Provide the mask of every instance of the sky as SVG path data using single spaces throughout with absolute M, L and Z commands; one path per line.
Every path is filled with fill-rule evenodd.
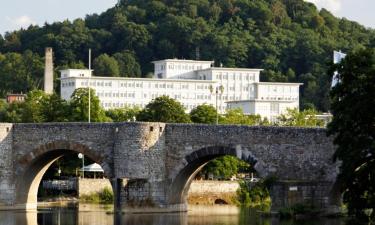
M 84 18 L 86 14 L 100 13 L 113 6 L 116 4 L 117 0 L 0 0 L 1 5 L 0 10 L 0 34 L 4 34 L 5 32 L 20 29 L 21 27 L 26 28 L 31 24 L 35 24 L 42 25 L 46 22 L 51 23 L 68 19 L 72 20 L 76 18 Z M 375 28 L 375 13 L 373 12 L 375 8 L 375 0 L 305 0 L 314 3 L 320 8 L 323 7 L 331 11 L 335 16 L 342 17 L 359 22 L 367 27 Z
M 335 16 L 340 17 L 344 17 L 350 20 L 356 21 L 363 25 L 367 27 L 375 28 L 375 12 L 374 14 L 375 6 L 375 0 L 306 0 L 306 1 L 314 3 L 319 9 L 323 7 L 327 9 L 332 12 Z
M 78 18 L 84 18 L 87 14 L 100 13 L 114 6 L 117 2 L 117 0 L 0 0 L 0 34 L 3 34 L 7 31 L 19 30 L 21 27 L 26 28 L 31 24 L 35 24 L 42 25 L 46 22 L 51 23 L 67 19 L 72 20 Z

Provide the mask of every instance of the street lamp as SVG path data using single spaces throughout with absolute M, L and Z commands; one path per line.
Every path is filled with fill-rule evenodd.
M 224 91 L 224 86 L 222 85 L 219 86 L 216 86 L 215 88 L 215 92 L 216 108 L 216 125 L 218 125 L 219 112 L 218 111 L 218 100 L 219 92 L 221 97 Z M 212 95 L 214 91 L 214 90 L 211 84 L 209 88 L 211 93 Z
M 83 179 L 84 177 L 84 155 L 81 153 L 79 153 L 78 156 L 78 158 L 82 159 L 82 167 Z

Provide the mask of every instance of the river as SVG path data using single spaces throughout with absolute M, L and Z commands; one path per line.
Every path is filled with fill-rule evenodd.
M 265 218 L 252 209 L 243 209 L 233 206 L 189 206 L 189 212 L 185 213 L 169 213 L 147 214 L 122 214 L 115 216 L 111 213 L 112 209 L 108 206 L 98 205 L 81 204 L 77 207 L 44 207 L 35 212 L 7 211 L 0 211 L 0 225 L 298 225 L 344 225 L 345 221 L 340 218 L 318 218 L 294 221 L 292 220 L 280 220 L 277 218 Z

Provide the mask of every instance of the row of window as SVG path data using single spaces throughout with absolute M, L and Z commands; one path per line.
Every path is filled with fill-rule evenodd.
M 66 82 L 62 82 L 61 85 L 63 87 L 71 87 L 75 86 L 75 82 L 73 81 L 70 81 Z
M 261 97 L 262 100 L 290 100 L 295 101 L 299 99 L 295 97 L 285 96 L 273 97 L 275 96 L 271 97 L 267 96 L 268 97 Z
M 168 64 L 168 69 L 173 70 L 186 70 L 190 71 L 197 70 L 202 70 L 203 68 L 203 66 L 202 65 L 188 64 L 175 64 L 171 63 L 173 64 Z M 160 70 L 165 70 L 166 66 L 164 65 L 160 65 Z M 205 66 L 208 67 L 209 67 L 209 65 Z
M 131 107 L 131 108 L 134 107 L 138 107 L 142 108 L 145 107 L 146 104 L 138 104 L 130 103 L 126 103 L 114 102 L 116 103 L 110 102 L 102 102 L 101 105 L 102 107 L 109 108 L 113 107 L 116 108 Z
M 97 86 L 100 87 L 112 87 L 112 82 L 96 81 L 98 82 L 94 81 L 92 82 L 90 82 L 90 86 L 93 87 Z M 81 86 L 86 86 L 87 88 L 88 84 L 88 81 L 82 81 L 81 84 Z
M 118 93 L 106 92 L 98 92 L 97 95 L 99 97 L 120 97 L 131 98 L 135 98 L 135 93 L 120 93 L 116 92 Z M 147 98 L 147 95 L 146 96 Z
M 189 93 L 191 94 L 184 93 L 186 94 L 179 94 L 169 95 L 171 97 L 177 100 L 183 99 L 202 100 L 212 100 L 213 96 L 208 94 L 197 94 Z M 133 92 L 98 92 L 95 94 L 99 97 L 112 98 L 135 98 L 137 93 Z M 235 96 L 219 95 L 217 96 L 218 100 L 241 100 L 240 96 Z M 148 94 L 144 93 L 142 98 L 148 98 L 148 97 L 153 99 L 164 95 L 168 95 L 166 93 L 156 93 Z M 278 99 L 281 100 L 291 100 L 289 99 Z M 138 95 L 137 97 L 142 97 L 142 95 Z M 269 98 L 273 101 L 274 99 Z
M 141 88 L 143 87 L 143 83 L 137 82 L 138 83 L 129 82 L 127 83 L 120 83 L 120 87 L 134 87 L 132 88 L 136 87 Z
M 241 80 L 250 81 L 255 81 L 255 74 L 245 73 L 247 74 L 239 73 L 240 74 L 232 73 L 220 73 L 215 76 L 214 74 L 213 77 L 214 80 L 216 76 L 216 79 L 221 80 L 236 80 L 243 81 Z
M 166 89 L 185 89 L 194 88 L 194 83 L 193 85 L 185 84 L 177 85 L 179 84 L 167 83 L 149 83 L 147 88 Z M 140 82 L 136 83 L 133 82 L 129 83 L 120 83 L 120 87 L 137 88 L 143 88 L 144 84 Z M 93 81 L 95 82 L 90 82 L 90 86 L 93 87 L 97 86 L 100 87 L 112 87 L 112 82 L 108 82 L 100 81 L 102 82 L 97 82 Z M 211 85 L 198 84 L 197 83 L 195 87 L 197 91 L 198 90 L 209 90 Z M 62 87 L 67 87 L 76 85 L 74 81 L 70 81 L 68 82 L 62 82 Z M 230 91 L 236 91 L 236 89 L 241 89 L 241 87 L 231 86 L 230 85 L 229 90 Z M 81 84 L 82 87 L 86 87 L 88 86 L 88 82 L 86 81 L 82 81 Z M 253 89 L 248 87 L 243 87 L 242 91 L 248 91 Z M 268 88 L 270 90 L 271 90 L 269 86 Z M 278 90 L 276 89 L 271 89 L 274 90 Z M 284 89 L 287 90 L 291 90 L 289 89 Z
M 269 85 L 268 87 L 264 87 L 263 90 L 267 90 L 268 93 L 274 92 L 283 93 L 287 93 L 298 92 L 299 90 L 299 88 L 297 87 L 285 86 L 281 86 Z

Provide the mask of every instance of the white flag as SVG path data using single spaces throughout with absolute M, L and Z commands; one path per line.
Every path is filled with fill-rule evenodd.
M 346 54 L 342 53 L 343 52 L 334 51 L 333 56 L 333 63 L 336 64 L 340 63 L 342 60 L 343 59 L 346 57 Z
M 333 63 L 336 64 L 340 63 L 346 56 L 347 55 L 341 52 L 335 51 L 334 50 L 333 57 Z M 333 76 L 331 84 L 331 88 L 337 85 L 340 81 L 338 75 L 338 74 L 336 71 Z

